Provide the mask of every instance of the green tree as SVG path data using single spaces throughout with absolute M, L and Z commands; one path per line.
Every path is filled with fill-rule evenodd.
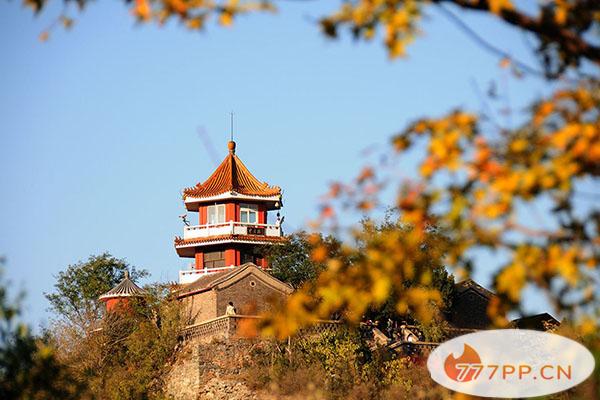
M 272 275 L 295 288 L 298 288 L 307 282 L 314 281 L 320 272 L 326 268 L 325 264 L 316 262 L 310 257 L 314 246 L 313 243 L 318 239 L 304 231 L 300 231 L 287 236 L 288 241 L 281 245 L 275 246 L 265 246 L 263 251 L 272 269 Z M 324 241 L 329 244 L 328 248 L 332 253 L 331 255 L 339 250 L 341 243 L 332 236 L 323 237 L 319 236 L 318 241 Z
M 54 323 L 48 333 L 52 343 L 56 344 L 58 358 L 68 366 L 77 380 L 86 383 L 88 389 L 80 395 L 82 399 L 122 400 L 163 399 L 163 379 L 169 371 L 169 362 L 175 355 L 181 329 L 184 324 L 180 303 L 171 298 L 169 288 L 163 284 L 152 284 L 144 287 L 148 294 L 144 298 L 132 299 L 129 307 L 126 312 L 109 312 L 95 325 L 95 329 L 83 335 L 73 332 L 73 327 L 65 323 Z
M 44 293 L 51 306 L 51 310 L 62 320 L 84 332 L 94 323 L 101 318 L 103 311 L 103 305 L 98 301 L 98 297 L 119 283 L 124 277 L 125 271 L 131 269 L 130 273 L 131 279 L 135 280 L 148 275 L 147 270 L 139 270 L 129 265 L 125 260 L 116 258 L 108 253 L 90 256 L 87 261 L 69 265 L 66 270 L 58 274 L 53 293 Z
M 394 320 L 403 319 L 413 323 L 418 323 L 410 313 L 399 313 L 396 306 L 402 297 L 403 293 L 411 288 L 422 288 L 426 290 L 432 289 L 439 292 L 441 300 L 430 304 L 438 320 L 442 320 L 452 305 L 452 300 L 454 293 L 454 276 L 447 271 L 436 249 L 447 248 L 448 237 L 438 230 L 431 227 L 420 244 L 419 249 L 427 263 L 424 267 L 425 271 L 430 277 L 424 281 L 413 279 L 405 279 L 401 287 L 392 287 L 387 299 L 381 305 L 371 307 L 365 315 L 368 319 L 381 321 L 390 318 Z M 400 234 L 410 235 L 412 228 L 407 225 L 400 223 L 397 213 L 389 209 L 382 222 L 366 219 L 361 222 L 361 230 L 356 245 L 358 253 L 364 253 L 369 251 L 370 240 L 377 237 L 383 238 Z M 426 254 L 431 254 L 430 258 Z
M 162 399 L 163 379 L 169 369 L 168 363 L 174 355 L 183 323 L 180 303 L 170 297 L 168 289 L 164 284 L 155 284 L 146 287 L 148 296 L 135 302 L 132 313 L 111 313 L 103 320 L 100 331 L 90 341 L 82 342 L 80 348 L 81 355 L 80 360 L 87 362 L 84 358 L 89 349 L 88 344 L 93 345 L 93 351 L 99 355 L 98 362 L 94 365 L 93 370 L 88 370 L 88 378 L 94 397 L 102 399 L 127 400 L 148 399 Z

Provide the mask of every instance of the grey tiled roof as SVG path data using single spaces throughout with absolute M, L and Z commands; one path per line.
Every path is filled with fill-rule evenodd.
M 105 299 L 119 297 L 142 297 L 148 294 L 147 292 L 139 287 L 129 278 L 129 274 L 127 272 L 124 279 L 116 286 L 107 292 L 103 294 L 99 297 L 100 300 Z

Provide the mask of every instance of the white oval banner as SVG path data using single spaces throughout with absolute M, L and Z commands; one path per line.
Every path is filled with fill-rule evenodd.
M 554 334 L 529 330 L 504 329 L 483 331 L 461 336 L 440 344 L 428 357 L 427 366 L 433 380 L 451 390 L 477 396 L 515 398 L 541 396 L 566 390 L 582 382 L 593 372 L 595 363 L 593 356 L 584 346 L 570 339 Z

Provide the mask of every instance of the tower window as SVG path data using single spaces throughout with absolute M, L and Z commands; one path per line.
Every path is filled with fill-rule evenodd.
M 241 204 L 240 207 L 240 221 L 243 223 L 257 223 L 258 207 L 257 205 L 249 204 Z
M 241 252 L 241 263 L 244 264 L 250 262 L 255 263 L 255 255 L 249 252 Z
M 225 207 L 224 203 L 219 205 L 214 205 L 208 206 L 208 224 L 217 224 L 224 223 L 225 221 Z
M 223 251 L 218 251 L 214 252 L 210 252 L 204 253 L 204 268 L 212 268 L 225 267 L 225 255 Z

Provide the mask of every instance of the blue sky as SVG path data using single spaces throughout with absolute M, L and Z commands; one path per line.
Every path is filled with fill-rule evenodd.
M 323 37 L 312 21 L 339 5 L 335 2 L 282 2 L 279 14 L 241 17 L 230 30 L 212 25 L 203 33 L 189 32 L 174 22 L 163 28 L 136 25 L 121 2 L 96 2 L 78 16 L 71 32 L 56 29 L 47 43 L 40 43 L 37 37 L 58 13 L 59 2 L 37 18 L 16 1 L 0 3 L 0 234 L 0 254 L 7 256 L 6 275 L 15 290 L 25 289 L 26 320 L 33 325 L 44 324 L 48 317 L 43 292 L 51 291 L 55 275 L 69 264 L 105 250 L 151 272 L 151 280 L 177 280 L 177 272 L 189 262 L 178 258 L 173 248 L 173 236 L 182 234 L 180 190 L 206 178 L 215 166 L 197 132 L 203 130 L 215 146 L 219 160 L 226 155 L 230 110 L 235 110 L 237 153 L 258 178 L 283 187 L 287 232 L 301 228 L 317 213 L 318 197 L 325 192 L 329 181 L 353 177 L 365 161 L 360 151 L 374 144 L 383 149 L 391 135 L 417 116 L 441 114 L 458 106 L 478 111 L 483 106 L 472 82 L 485 90 L 491 80 L 499 80 L 501 92 L 517 110 L 547 90 L 543 81 L 534 78 L 518 81 L 505 79 L 506 71 L 498 68 L 498 58 L 479 48 L 442 15 L 432 9 L 423 26 L 424 34 L 409 48 L 407 60 L 389 61 L 381 43 L 358 44 L 347 38 L 333 42 Z M 468 14 L 467 21 L 480 34 L 521 59 L 530 59 L 521 35 L 488 17 Z M 410 172 L 416 160 L 403 159 L 401 167 Z

